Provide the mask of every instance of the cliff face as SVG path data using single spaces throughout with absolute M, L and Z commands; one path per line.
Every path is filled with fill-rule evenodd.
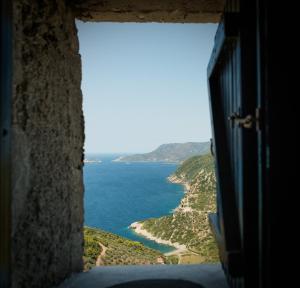
M 211 156 L 207 155 L 193 157 L 184 162 L 177 170 L 174 174 L 169 177 L 169 180 L 174 183 L 180 183 L 186 186 L 186 192 L 179 206 L 174 210 L 173 214 L 158 218 L 149 219 L 142 222 L 144 228 L 152 234 L 157 237 L 186 245 L 188 249 L 202 256 L 202 262 L 213 262 L 218 261 L 218 256 L 217 249 L 208 222 L 208 214 L 216 210 L 215 192 L 216 188 L 216 180 L 214 172 L 213 160 Z

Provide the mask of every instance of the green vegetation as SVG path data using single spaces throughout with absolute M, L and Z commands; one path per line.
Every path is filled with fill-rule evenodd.
M 213 157 L 209 154 L 204 154 L 206 155 L 196 156 L 192 157 L 183 162 L 174 173 L 177 177 L 181 178 L 186 182 L 190 182 L 192 185 L 193 181 L 197 180 L 197 176 L 202 170 L 206 173 L 214 173 L 214 166 Z
M 218 251 L 208 223 L 208 214 L 214 212 L 216 208 L 215 194 L 216 188 L 216 180 L 214 172 L 214 165 L 212 156 L 208 154 L 206 155 L 193 157 L 187 160 L 181 165 L 169 179 L 173 182 L 186 184 L 190 187 L 181 201 L 180 205 L 176 208 L 173 214 L 164 217 L 148 219 L 142 222 L 145 229 L 157 237 L 186 245 L 191 252 L 187 257 L 192 261 L 198 261 L 204 263 L 218 261 Z
M 169 255 L 171 256 L 166 256 L 166 264 L 178 264 L 179 262 L 179 257 L 176 255 Z
M 138 242 L 132 241 L 114 234 L 97 229 L 88 227 L 84 227 L 84 266 L 85 270 L 88 270 L 96 265 L 97 259 L 99 265 L 113 265 L 158 264 L 166 263 L 166 258 L 160 252 L 145 246 Z M 101 253 L 103 254 L 98 258 Z
M 101 247 L 98 242 L 99 242 L 98 238 L 93 235 L 95 234 L 91 232 L 90 228 L 85 227 L 87 228 L 84 228 L 84 254 L 83 258 L 84 262 L 84 270 L 88 270 L 95 266 L 98 257 L 102 251 Z
M 204 142 L 200 143 L 194 142 L 189 142 L 187 143 L 176 143 L 164 144 L 160 146 L 155 150 L 149 153 L 142 154 L 138 154 L 127 156 L 122 157 L 117 161 L 138 162 L 181 162 L 195 155 L 202 155 L 207 153 L 209 149 L 209 142 Z
M 97 229 L 86 227 L 84 229 L 84 259 L 85 271 L 96 265 L 110 265 L 158 264 L 205 263 L 218 261 L 218 251 L 208 223 L 208 214 L 214 212 L 216 208 L 215 198 L 216 182 L 213 159 L 209 154 L 200 156 L 195 156 L 183 162 L 169 179 L 173 182 L 185 184 L 188 189 L 179 205 L 172 214 L 164 217 L 148 219 L 142 222 L 144 228 L 157 237 L 186 245 L 189 250 L 177 255 L 165 256 L 158 251 L 149 248 L 137 242 Z

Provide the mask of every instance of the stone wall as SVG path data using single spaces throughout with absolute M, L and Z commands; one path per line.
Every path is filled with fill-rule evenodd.
M 215 23 L 219 21 L 224 5 L 225 0 L 141 0 L 74 0 L 69 2 L 73 5 L 76 17 L 84 21 L 102 21 L 125 22 L 157 22 L 180 23 Z
M 80 88 L 81 78 L 81 60 L 78 51 L 78 41 L 73 12 L 65 6 L 64 0 L 15 0 L 14 5 L 14 85 L 12 123 L 13 138 L 12 155 L 13 185 L 12 206 L 12 287 L 50 287 L 62 280 L 71 273 L 82 269 L 82 252 L 83 240 L 82 236 L 83 214 L 83 184 L 82 180 L 83 130 L 82 97 Z

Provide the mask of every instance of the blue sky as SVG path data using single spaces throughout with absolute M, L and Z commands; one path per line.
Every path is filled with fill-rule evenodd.
M 147 24 L 125 23 L 85 23 L 77 21 L 82 61 L 82 79 L 83 107 L 85 119 L 85 132 L 86 136 L 85 149 L 87 153 L 98 152 L 102 153 L 149 152 L 161 144 L 166 143 L 198 141 L 208 141 L 211 136 L 208 99 L 206 69 L 212 49 L 214 36 L 217 26 L 213 24 L 163 24 L 151 23 Z

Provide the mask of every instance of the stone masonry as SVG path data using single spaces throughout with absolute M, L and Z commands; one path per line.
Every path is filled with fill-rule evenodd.
M 81 63 L 74 14 L 62 1 L 44 0 L 23 0 L 14 2 L 14 83 L 12 126 L 13 135 L 12 142 L 12 180 L 13 184 L 12 199 L 12 287 L 49 287 L 58 283 L 72 272 L 81 271 L 83 239 L 82 235 L 83 215 L 83 188 L 82 173 L 83 143 L 84 139 L 83 128 L 82 97 L 80 86 L 81 80 Z

